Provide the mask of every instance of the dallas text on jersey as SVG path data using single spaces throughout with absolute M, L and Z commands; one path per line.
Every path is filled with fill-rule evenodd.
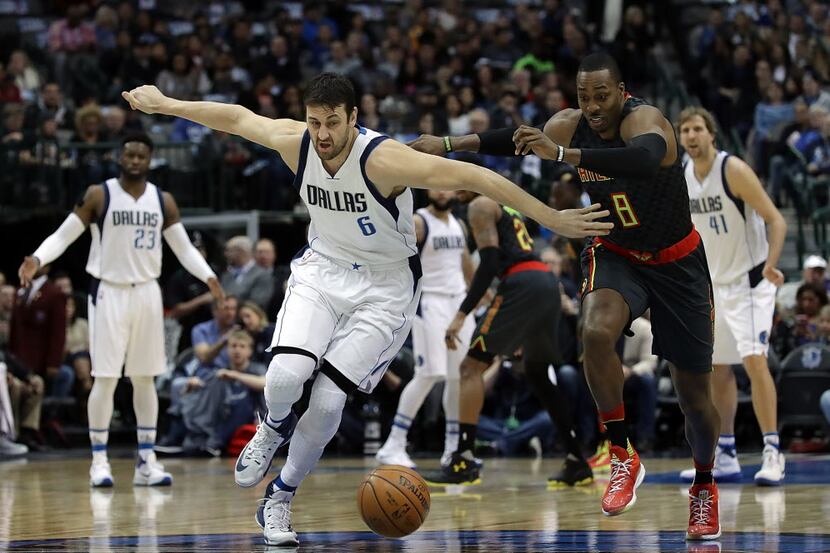
M 318 206 L 325 209 L 344 212 L 361 213 L 367 211 L 367 206 L 365 194 L 361 193 L 354 194 L 343 191 L 331 191 L 310 184 L 306 184 L 306 201 L 309 206 Z

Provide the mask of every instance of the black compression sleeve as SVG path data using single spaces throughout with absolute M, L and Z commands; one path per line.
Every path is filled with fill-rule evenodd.
M 580 167 L 591 170 L 608 177 L 651 177 L 658 169 L 667 149 L 667 144 L 664 138 L 655 133 L 649 133 L 632 138 L 626 147 L 612 148 L 581 149 L 581 156 Z
M 480 140 L 480 144 L 478 154 L 505 156 L 514 156 L 516 147 L 513 141 L 513 136 L 517 128 L 505 128 L 486 131 L 478 134 Z
M 490 246 L 479 250 L 480 259 L 480 263 L 475 272 L 468 292 L 464 300 L 458 309 L 465 314 L 469 314 L 477 305 L 486 292 L 498 272 L 499 248 L 494 246 Z

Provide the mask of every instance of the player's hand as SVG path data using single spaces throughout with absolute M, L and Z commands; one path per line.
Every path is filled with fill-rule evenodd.
M 40 262 L 35 256 L 26 256 L 18 271 L 18 276 L 22 287 L 28 288 L 32 283 L 34 277 L 40 267 Z
M 417 151 L 434 155 L 443 156 L 447 153 L 443 142 L 443 138 L 436 136 L 423 134 L 416 139 L 406 144 Z
M 225 296 L 224 291 L 216 277 L 210 277 L 206 283 L 210 291 L 210 293 L 216 301 L 220 301 L 224 300 Z
M 558 152 L 558 145 L 554 142 L 538 128 L 522 125 L 515 132 L 513 136 L 513 140 L 516 146 L 515 155 L 525 155 L 532 152 L 543 159 L 556 160 Z
M 164 104 L 168 99 L 156 86 L 150 85 L 144 85 L 133 89 L 128 92 L 123 90 L 122 96 L 130 105 L 133 110 L 138 110 L 148 114 L 158 113 Z
M 780 270 L 773 266 L 765 265 L 762 273 L 764 278 L 773 283 L 777 287 L 783 285 L 785 279 L 783 274 Z
M 585 208 L 558 211 L 550 209 L 547 216 L 537 222 L 561 235 L 570 238 L 581 238 L 589 236 L 601 236 L 608 235 L 614 226 L 612 222 L 603 222 L 599 220 L 611 215 L 608 210 L 600 210 L 601 205 L 597 203 Z
M 458 312 L 446 330 L 445 339 L 446 344 L 449 350 L 456 350 L 461 341 L 458 335 L 464 323 L 466 316 L 464 313 Z

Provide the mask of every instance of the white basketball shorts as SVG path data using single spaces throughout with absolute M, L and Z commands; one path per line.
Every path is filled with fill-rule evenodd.
M 448 350 L 445 339 L 445 331 L 458 311 L 459 307 L 465 296 L 461 295 L 456 296 L 423 292 L 412 328 L 412 339 L 415 362 L 415 371 L 425 376 L 449 377 L 458 379 L 460 365 L 469 348 L 472 335 L 475 329 L 475 322 L 472 316 L 468 315 L 459 334 L 460 342 L 455 350 Z
M 155 376 L 166 371 L 163 325 L 163 306 L 160 288 L 155 280 L 133 285 L 119 285 L 101 281 L 94 281 L 88 308 L 92 377 L 118 377 L 123 376 Z
M 776 286 L 764 278 L 753 289 L 749 284 L 749 275 L 729 284 L 712 286 L 715 306 L 715 328 L 713 364 L 718 365 L 740 364 L 743 358 L 752 355 L 766 355 L 769 347 L 769 340 L 775 306 Z
M 308 249 L 291 263 L 291 273 L 284 301 L 276 320 L 271 348 L 285 347 L 302 349 L 314 355 L 320 363 L 325 359 L 363 392 L 370 393 L 381 379 L 390 362 L 398 353 L 410 331 L 420 296 L 420 264 L 417 257 L 384 267 L 352 266 Z

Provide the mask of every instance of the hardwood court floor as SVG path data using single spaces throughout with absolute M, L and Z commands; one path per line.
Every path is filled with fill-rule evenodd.
M 382 539 L 369 532 L 356 511 L 356 492 L 359 482 L 375 464 L 365 459 L 326 459 L 303 484 L 294 502 L 294 527 L 300 533 L 301 551 L 408 551 L 412 552 L 511 551 L 830 551 L 830 456 L 788 457 L 787 484 L 780 488 L 757 488 L 750 482 L 759 460 L 757 455 L 742 458 L 746 483 L 720 486 L 722 537 L 716 544 L 688 545 L 683 538 L 688 514 L 685 487 L 676 476 L 685 463 L 681 460 L 644 458 L 648 476 L 639 491 L 637 505 L 629 512 L 614 518 L 603 517 L 599 505 L 604 482 L 581 488 L 547 491 L 545 478 L 557 468 L 559 460 L 505 459 L 487 460 L 481 486 L 443 491 L 433 488 L 431 512 L 423 528 L 404 540 Z M 233 459 L 178 459 L 165 461 L 175 480 L 172 488 L 133 488 L 131 459 L 113 459 L 115 487 L 109 491 L 88 489 L 88 459 L 0 462 L 0 551 L 133 551 L 168 552 L 207 551 L 285 551 L 265 546 L 253 518 L 257 499 L 262 495 L 265 483 L 253 489 L 238 489 L 232 478 Z M 424 467 L 436 467 L 436 461 L 423 461 Z

